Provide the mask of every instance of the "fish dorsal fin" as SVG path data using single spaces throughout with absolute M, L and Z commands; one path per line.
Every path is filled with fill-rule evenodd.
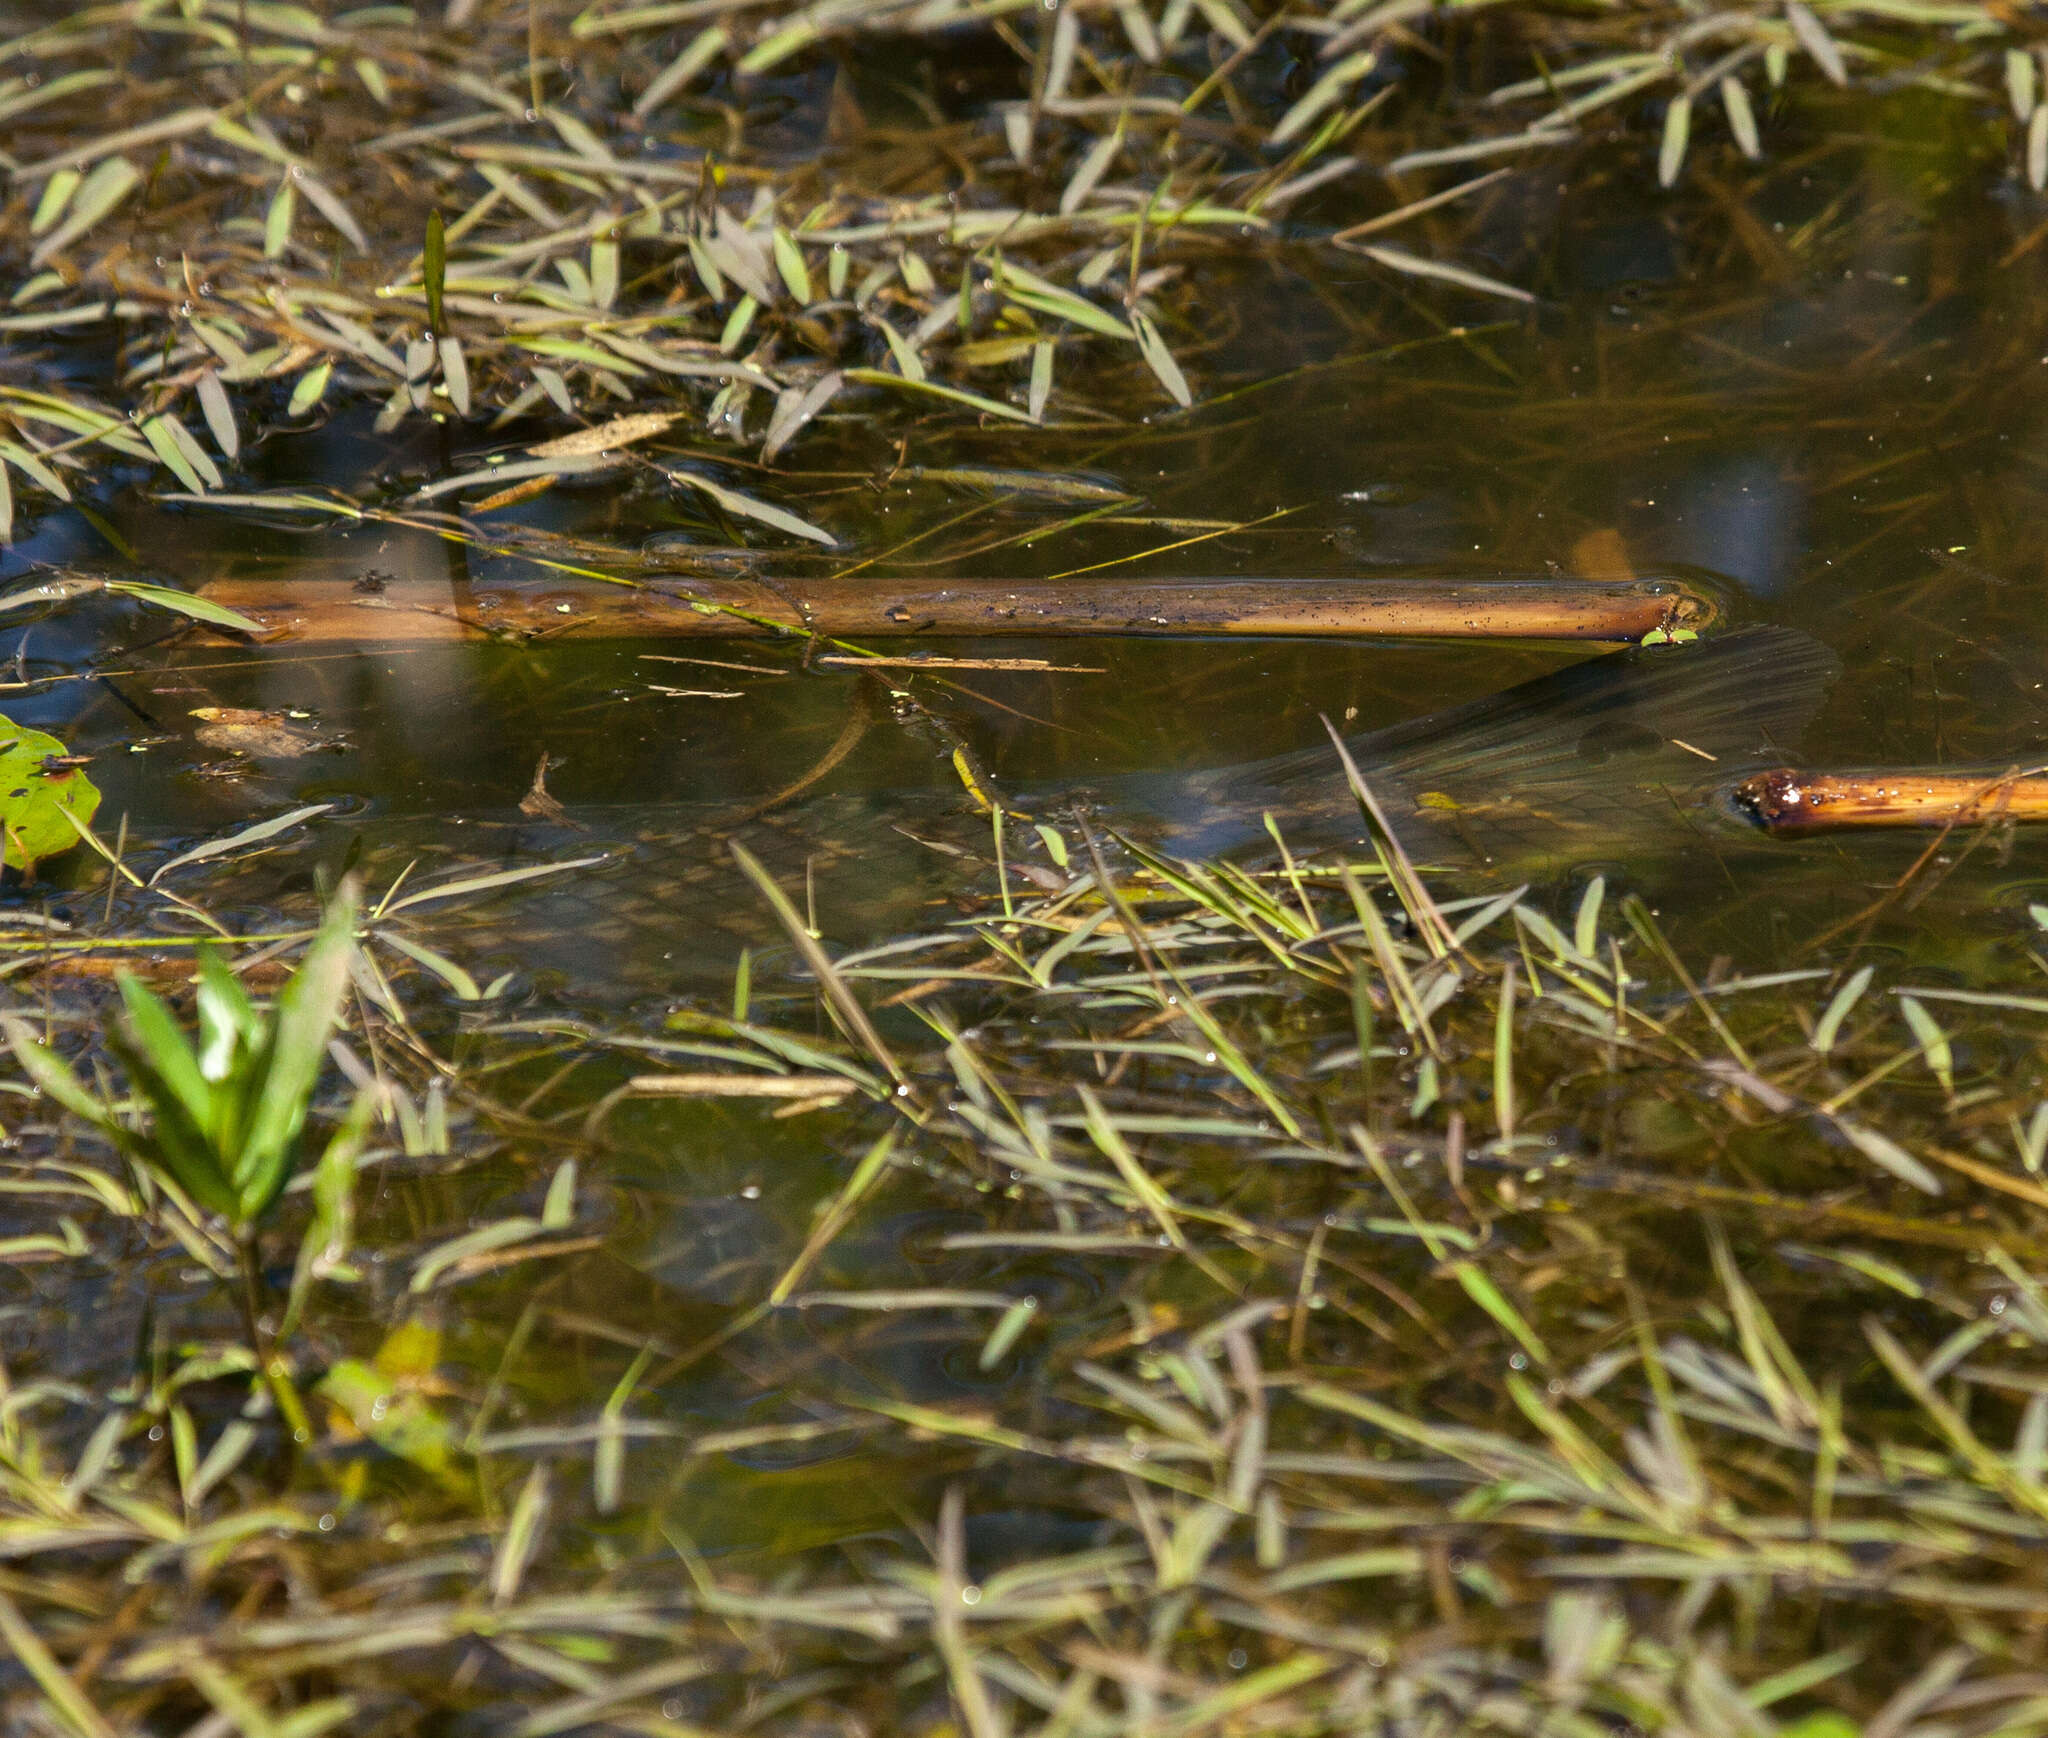
M 1630 829 L 1672 812 L 1662 793 L 1687 792 L 1788 754 L 1824 700 L 1840 666 L 1829 649 L 1795 630 L 1758 626 L 1687 645 L 1633 649 L 1591 659 L 1483 699 L 1349 739 L 1350 753 L 1399 831 L 1415 831 L 1425 850 L 1446 830 L 1468 841 L 1496 819 L 1518 831 L 1545 818 L 1614 832 L 1625 848 Z M 1199 776 L 1172 805 L 1157 805 L 1174 836 L 1160 841 L 1173 849 L 1208 855 L 1248 838 L 1268 809 L 1305 845 L 1358 834 L 1357 811 L 1332 748 L 1320 747 Z

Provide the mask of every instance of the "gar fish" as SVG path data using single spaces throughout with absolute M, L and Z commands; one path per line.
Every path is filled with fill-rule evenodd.
M 776 939 L 757 896 L 738 876 L 726 846 L 735 838 L 776 870 L 801 910 L 808 896 L 832 939 L 861 945 L 920 926 L 930 905 L 956 897 L 993 854 L 990 818 L 966 815 L 960 796 L 874 792 L 823 798 L 735 825 L 731 809 L 709 804 L 568 806 L 569 824 L 529 819 L 364 823 L 370 864 L 386 873 L 415 861 L 408 887 L 555 860 L 599 856 L 594 866 L 425 910 L 433 945 L 556 976 L 583 992 L 660 993 L 728 970 L 738 942 Z M 1591 659 L 1474 702 L 1348 739 L 1348 753 L 1411 858 L 1470 877 L 1536 879 L 1592 857 L 1649 857 L 1687 847 L 1704 828 L 1737 828 L 1721 794 L 1743 774 L 1785 759 L 1839 671 L 1834 655 L 1809 637 L 1781 628 L 1745 628 L 1690 645 L 1634 649 Z M 1356 847 L 1366 835 L 1335 746 L 1324 744 L 1272 759 L 1189 774 L 1147 774 L 1018 795 L 1014 805 L 1059 826 L 1066 815 L 1176 856 L 1209 858 L 1272 851 L 1268 813 L 1297 854 Z M 1012 826 L 1009 855 L 1044 880 L 1051 870 L 1031 827 Z M 274 856 L 251 872 L 275 876 Z

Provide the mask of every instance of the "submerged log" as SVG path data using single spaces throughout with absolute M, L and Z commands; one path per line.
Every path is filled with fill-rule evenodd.
M 1752 776 L 1738 784 L 1731 794 L 1736 807 L 1773 835 L 1800 836 L 1829 830 L 1968 826 L 2008 819 L 2019 821 L 2048 820 L 2048 778 L 2037 773 L 1931 772 L 1924 771 L 1807 773 L 1781 767 Z
M 554 637 L 914 636 L 1191 635 L 1508 638 L 1636 642 L 1653 633 L 1696 631 L 1717 620 L 1719 609 L 1707 596 L 1675 580 L 1593 581 L 1565 578 L 1455 582 L 1424 578 L 1376 580 L 1116 580 L 1083 582 L 883 579 L 865 576 L 775 581 L 737 576 L 621 585 L 226 579 L 202 587 L 201 595 L 263 623 L 268 639 L 296 644 L 399 644 Z

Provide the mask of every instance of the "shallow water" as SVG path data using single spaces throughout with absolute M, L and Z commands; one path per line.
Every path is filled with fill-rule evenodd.
M 1218 339 L 1196 359 L 1203 399 L 1189 415 L 1024 433 L 956 428 L 920 446 L 920 462 L 1085 472 L 1139 496 L 1127 514 L 1266 524 L 1238 534 L 1095 523 L 1061 529 L 1064 508 L 891 475 L 897 421 L 875 405 L 829 415 L 777 477 L 722 473 L 818 520 L 875 573 L 1060 575 L 1197 537 L 1140 563 L 1143 573 L 1514 572 L 1569 565 L 1582 535 L 1613 527 L 1639 569 L 1694 568 L 1724 580 L 1742 617 L 1801 627 L 1840 655 L 1846 671 L 1806 748 L 1820 764 L 2025 762 L 2040 742 L 2048 651 L 2028 595 L 2038 578 L 2040 316 L 2027 295 L 2037 256 L 1999 267 L 2007 194 L 1997 183 L 1955 181 L 1969 161 L 1900 97 L 1879 136 L 1826 137 L 1742 189 L 1742 245 L 1621 180 L 1561 202 L 1532 178 L 1455 239 L 1475 259 L 1544 234 L 1561 273 L 1534 316 L 1502 319 L 1480 298 L 1447 305 L 1475 334 L 1430 337 L 1441 314 L 1364 264 L 1352 273 L 1285 246 L 1204 277 Z M 128 672 L 17 697 L 12 715 L 67 733 L 139 837 L 190 837 L 305 800 L 381 816 L 503 812 L 520 798 L 542 753 L 553 757 L 550 788 L 564 803 L 758 802 L 802 776 L 842 729 L 862 679 L 793 668 L 780 647 L 551 644 L 528 648 L 108 652 L 159 624 L 77 611 L 0 637 L 27 675 L 109 666 Z M 976 642 L 916 650 L 1048 657 L 1102 674 L 972 674 L 919 692 L 1004 788 L 1251 760 L 1318 742 L 1320 713 L 1368 730 L 1501 689 L 1577 653 L 1504 646 Z M 75 515 L 50 514 L 4 558 L 9 575 L 49 561 L 196 583 L 227 573 L 421 577 L 449 586 L 510 573 L 551 584 L 533 565 L 382 525 L 342 533 L 234 524 L 232 515 L 160 508 L 131 493 L 101 503 L 110 526 L 148 559 L 129 565 Z M 429 428 L 380 438 L 347 412 L 311 435 L 276 431 L 254 449 L 249 486 L 329 486 L 394 506 L 473 444 Z M 539 501 L 487 516 L 635 550 L 653 536 L 728 543 L 730 532 L 646 475 L 559 487 Z M 945 736 L 917 718 L 878 725 L 814 793 L 955 788 Z M 242 761 L 195 742 L 189 710 L 200 704 L 299 709 L 329 746 L 293 761 Z M 1832 897 L 1787 850 L 1787 918 L 1806 924 Z M 1829 846 L 1844 882 L 1886 873 L 1893 845 Z M 834 560 L 753 536 L 793 576 Z M 758 669 L 654 662 L 656 655 L 706 656 Z M 2039 848 L 2019 840 L 2013 870 L 2024 877 Z M 685 443 L 716 468 L 717 446 Z
M 862 1405 L 943 1406 L 1055 1437 L 1084 1427 L 1039 1350 L 984 1361 L 981 1305 L 861 1313 L 830 1299 L 770 1316 L 721 1357 L 696 1356 L 787 1269 L 883 1113 L 779 1121 L 748 1105 L 603 1100 L 636 1070 L 684 1062 L 748 947 L 756 1017 L 831 1035 L 781 930 L 717 846 L 737 826 L 838 951 L 993 910 L 989 867 L 923 845 L 988 843 L 953 764 L 963 745 L 1005 795 L 1081 787 L 1114 827 L 1119 790 L 1321 747 L 1324 716 L 1366 733 L 1483 699 L 1586 658 L 1568 646 L 1043 640 L 874 643 L 880 651 L 1041 657 L 1088 671 L 919 677 L 904 705 L 868 677 L 805 667 L 798 645 L 740 641 L 295 650 L 163 642 L 160 617 L 85 604 L 0 635 L 24 689 L 7 706 L 85 753 L 138 866 L 304 803 L 330 812 L 238 864 L 182 870 L 171 884 L 248 934 L 300 918 L 346 866 L 415 889 L 462 866 L 512 868 L 674 841 L 688 889 L 628 899 L 617 863 L 406 916 L 401 931 L 505 989 L 466 1003 L 413 976 L 414 1026 L 387 1031 L 394 1077 L 432 1053 L 516 1114 L 457 1107 L 453 1142 L 419 1134 L 435 1069 L 405 1075 L 410 1128 L 363 1204 L 366 1282 L 331 1299 L 318 1349 L 367 1357 L 401 1319 L 436 1333 L 435 1401 L 543 1434 L 478 1452 L 501 1509 L 520 1455 L 581 1463 L 589 1420 L 631 1368 L 637 1415 L 676 1438 L 764 1425 L 762 1441 L 696 1456 L 636 1449 L 610 1505 L 565 1497 L 550 1569 L 568 1583 L 669 1559 L 675 1541 L 776 1574 L 814 1545 L 909 1554 L 948 1481 L 972 1484 L 974 1569 L 1136 1537 L 1092 1486 L 877 1420 Z M 704 438 L 675 443 L 710 472 L 830 528 L 844 548 L 828 559 L 711 517 L 645 475 L 578 485 L 489 517 L 637 554 L 650 539 L 757 547 L 768 570 L 1074 575 L 1124 560 L 1151 574 L 1519 573 L 1569 567 L 1587 534 L 1613 531 L 1638 569 L 1699 572 L 1730 598 L 1733 621 L 1798 629 L 1842 668 L 1790 758 L 1818 765 L 2032 764 L 2048 741 L 2041 387 L 2048 374 L 2044 250 L 1998 263 L 2032 209 L 1907 95 L 1716 190 L 1675 204 L 1625 174 L 1563 192 L 1539 174 L 1434 238 L 1544 294 L 1526 317 L 1283 241 L 1203 269 L 1210 346 L 1187 354 L 1197 408 L 1161 416 L 1099 383 L 1084 416 L 1043 431 L 922 429 L 890 408 L 845 399 L 768 474 Z M 1810 1118 L 1759 1130 L 1699 1087 L 1643 1088 L 1539 1037 L 1524 1057 L 1541 1146 L 1471 1161 L 1522 1218 L 1501 1234 L 1542 1334 L 1577 1361 L 1626 1337 L 1621 1302 L 1554 1301 L 1611 1256 L 1669 1320 L 1722 1308 L 1699 1228 L 1741 1189 L 1896 1209 L 1897 1224 L 1852 1233 L 1916 1264 L 1920 1298 L 1991 1295 L 1972 1236 L 2038 1248 L 2018 1208 L 1929 1204 L 1842 1160 L 1842 1140 Z M 1314 1170 L 1200 1050 L 1109 1063 L 1098 1049 L 1073 1064 L 1131 1115 L 1238 1115 L 1253 1146 L 1210 1128 L 1173 1149 L 1175 1189 L 1315 1247 L 1366 1226 L 1359 1312 L 1295 1329 L 1295 1345 L 1375 1388 L 1401 1331 L 1399 1382 L 1463 1419 L 1498 1404 L 1504 1342 L 1349 1170 Z M 1217 1310 L 1191 1271 L 1153 1284 L 1151 1222 L 1087 1218 L 1115 1255 L 970 1241 L 1027 1219 L 1019 1177 L 957 1134 L 834 1243 L 810 1290 L 939 1288 L 1036 1297 L 1062 1357 L 1122 1358 L 1172 1398 L 1144 1348 Z M 1728 820 L 1679 835 L 1660 809 L 1515 872 L 1566 922 L 1592 877 L 1646 896 L 1680 956 L 1721 975 L 1808 964 L 1804 946 L 1863 913 L 1917 862 L 1925 837 L 1771 841 Z M 132 562 L 81 517 L 52 512 L 0 560 L 10 581 L 40 561 L 198 585 L 221 574 L 402 579 L 562 581 L 524 561 L 384 524 L 339 531 L 156 503 L 130 488 L 94 503 Z M 2034 902 L 2048 895 L 2048 831 L 1946 847 L 1929 878 L 1817 963 L 1909 965 L 1922 985 L 2023 976 Z M 229 1329 L 219 1288 L 157 1259 L 16 1296 L 29 1361 L 79 1382 Z M 331 488 L 394 508 L 481 442 L 452 428 L 377 436 L 350 411 L 312 433 L 273 431 L 254 450 L 249 487 Z M 538 1201 L 565 1150 L 583 1166 L 577 1257 L 539 1279 L 517 1264 L 415 1291 L 405 1275 L 423 1248 Z M 1743 1260 L 1817 1364 L 1847 1342 L 1865 1297 L 1804 1276 L 1849 1230 L 1742 1220 Z M 1954 1091 L 1901 1071 L 1886 1104 L 1943 1132 L 1957 1093 L 1986 1092 L 1968 1129 L 1998 1139 L 2040 1070 L 2029 1039 L 1997 1028 L 1956 1044 Z M 1368 1121 L 1410 1048 L 1343 1062 L 1350 1012 L 1329 999 L 1245 1000 L 1261 1053 L 1308 1081 L 1364 1079 Z M 1035 1046 L 1053 1029 L 1085 1047 L 1136 1006 L 1098 987 L 1095 1002 L 991 1016 L 976 1037 L 1077 1135 L 1071 1085 Z M 921 461 L 1109 478 L 1158 524 L 1064 523 L 1066 508 L 896 473 L 900 437 Z M 432 1484 L 358 1443 L 313 1463 L 385 1523 L 462 1531 Z M 1553 1153 L 1730 1190 L 1689 1200 L 1587 1194 L 1544 1171 Z M 264 756 L 199 740 L 196 706 L 282 711 L 305 752 Z M 107 893 L 78 858 L 17 897 L 90 923 Z M 1460 1212 L 1433 1124 L 1412 1186 L 1430 1213 Z M 1411 1329 L 1383 1287 L 1464 1308 L 1456 1340 Z M 488 1554 L 466 1533 L 417 1586 L 456 1598 Z M 1409 1637 L 1443 1616 L 1415 1588 L 1366 1615 Z M 1525 1641 L 1533 1622 L 1474 1581 L 1451 1594 Z M 1807 1065 L 1797 1022 L 1775 1006 L 1754 1048 Z M 908 1002 L 881 1017 L 892 1044 L 951 1042 Z M 1474 1042 L 1460 1087 L 1476 1128 L 1495 1085 Z M 518 815 L 542 757 L 562 817 Z M 1499 888 L 1467 862 L 1437 883 L 1446 900 Z M 780 802 L 863 716 L 865 732 L 814 784 Z M 52 1325 L 91 1310 L 109 1331 L 91 1341 Z

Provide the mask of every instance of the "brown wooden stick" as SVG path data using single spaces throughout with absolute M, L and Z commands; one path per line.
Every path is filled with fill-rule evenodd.
M 1698 630 L 1720 614 L 1710 598 L 1674 580 L 1594 582 L 1566 578 L 1455 582 L 1432 580 L 1110 580 L 1106 581 L 892 580 L 862 577 L 767 581 L 730 577 L 650 582 L 643 585 L 474 583 L 459 604 L 450 588 L 437 582 L 394 581 L 372 586 L 332 580 L 221 580 L 202 587 L 201 595 L 263 622 L 273 639 L 294 644 L 410 644 L 495 638 L 578 637 L 725 637 L 812 633 L 829 636 L 1228 635 L 1350 637 L 1392 636 L 1637 641 L 1653 631 Z
M 1836 829 L 1921 828 L 1968 826 L 2004 819 L 2023 821 L 2048 820 L 2048 777 L 2015 771 L 1997 775 L 1919 771 L 1876 773 L 1805 773 L 1783 767 L 1749 777 L 1731 792 L 1735 806 L 1775 836 L 1798 836 Z

